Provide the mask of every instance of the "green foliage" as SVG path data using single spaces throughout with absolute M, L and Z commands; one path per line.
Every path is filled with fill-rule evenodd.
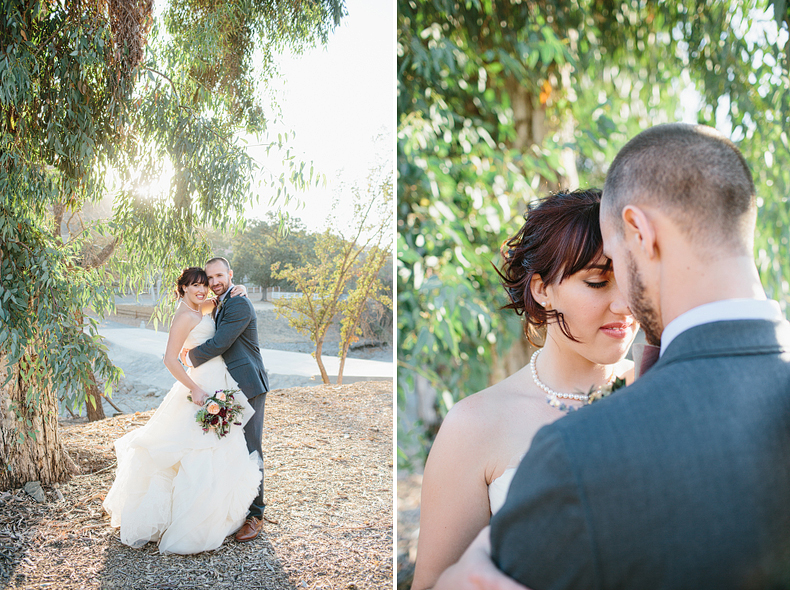
M 96 4 L 0 0 L 0 351 L 10 367 L 8 379 L 17 378 L 33 411 L 46 389 L 56 391 L 71 407 L 81 407 L 94 376 L 106 383 L 106 392 L 119 376 L 97 334 L 95 321 L 82 315 L 88 309 L 101 317 L 114 307 L 113 287 L 137 292 L 158 275 L 169 285 L 184 266 L 202 264 L 210 251 L 201 225 L 228 231 L 243 225 L 243 208 L 253 194 L 265 194 L 275 201 L 318 181 L 309 167 L 290 156 L 287 136 L 268 141 L 269 150 L 290 162 L 290 175 L 267 176 L 250 157 L 238 137 L 239 132 L 265 132 L 266 114 L 261 107 L 260 87 L 274 75 L 271 51 L 290 48 L 297 50 L 323 41 L 344 13 L 342 0 L 279 3 L 276 9 L 263 2 L 171 2 L 164 22 L 154 22 L 151 2 Z M 64 222 L 107 195 L 113 197 L 113 212 L 108 218 L 94 220 L 76 232 Z M 262 63 L 255 52 L 265 45 L 270 52 Z
M 264 220 L 251 220 L 247 225 L 245 231 L 233 239 L 232 267 L 237 281 L 245 277 L 253 284 L 263 288 L 278 287 L 288 290 L 295 287 L 285 279 L 276 279 L 272 277 L 271 267 L 274 261 L 297 268 L 303 266 L 312 255 L 316 236 L 308 233 L 303 223 L 297 218 L 286 217 L 280 218 L 275 212 L 269 212 Z
M 730 134 L 752 166 L 760 200 L 756 253 L 765 289 L 785 307 L 789 300 L 790 260 L 779 254 L 787 248 L 788 192 L 790 180 L 788 71 L 780 43 L 787 51 L 787 18 L 780 22 L 785 37 L 775 35 L 776 25 L 751 2 L 699 2 L 692 11 L 685 3 L 522 2 L 518 3 L 450 3 L 439 0 L 403 0 L 398 2 L 398 360 L 398 402 L 401 413 L 415 390 L 415 375 L 426 377 L 436 391 L 440 416 L 458 399 L 488 386 L 501 360 L 522 332 L 519 317 L 499 310 L 507 301 L 493 267 L 500 264 L 499 247 L 519 227 L 528 202 L 560 187 L 602 186 L 608 164 L 625 142 L 646 127 L 682 118 L 681 95 L 689 89 L 699 97 L 699 123 L 732 125 Z M 399 433 L 399 440 L 420 439 L 424 433 L 418 429 Z M 412 458 L 399 452 L 399 464 L 406 467 Z
M 178 31 L 176 42 L 168 48 L 167 59 L 170 64 L 182 72 L 189 81 L 182 94 L 187 102 L 196 107 L 227 113 L 231 125 L 238 116 L 249 125 L 248 132 L 259 132 L 265 130 L 266 114 L 254 98 L 261 90 L 261 85 L 276 75 L 275 55 L 288 51 L 300 54 L 307 48 L 326 43 L 329 34 L 346 14 L 342 0 L 319 0 L 308 2 L 275 3 L 259 0 L 240 2 L 207 2 L 203 0 L 171 0 L 163 18 L 169 31 Z
M 347 299 L 341 305 L 341 323 L 339 353 L 340 359 L 345 359 L 350 347 L 359 340 L 363 333 L 364 328 L 363 321 L 372 303 L 378 303 L 385 309 L 391 310 L 393 305 L 391 294 L 391 283 L 386 284 L 381 281 L 381 271 L 387 263 L 391 261 L 391 253 L 385 249 L 374 246 L 364 253 L 363 259 L 357 275 L 354 287 L 349 291 Z M 378 333 L 379 339 L 385 341 L 389 339 L 387 335 Z
M 278 261 L 272 265 L 272 276 L 276 279 L 286 280 L 294 284 L 300 293 L 298 297 L 275 300 L 275 311 L 285 317 L 293 328 L 306 335 L 319 347 L 322 343 L 328 329 L 332 324 L 339 310 L 340 299 L 344 294 L 346 284 L 351 277 L 350 272 L 359 253 L 355 248 L 330 230 L 326 230 L 316 239 L 312 260 L 302 267 L 295 267 L 289 264 L 282 267 Z M 316 355 L 320 366 L 320 349 Z
M 275 300 L 276 312 L 286 318 L 292 327 L 309 336 L 316 345 L 315 357 L 324 383 L 330 383 L 321 358 L 322 349 L 327 330 L 341 314 L 340 372 L 337 379 L 342 380 L 342 367 L 350 346 L 360 335 L 360 320 L 369 301 L 376 301 L 391 308 L 391 300 L 383 291 L 384 287 L 378 279 L 378 275 L 389 254 L 389 237 L 391 233 L 392 176 L 385 162 L 371 170 L 365 190 L 355 185 L 350 190 L 354 197 L 352 218 L 344 222 L 344 229 L 328 229 L 315 240 L 314 255 L 303 267 L 296 267 L 290 264 L 283 267 L 277 261 L 272 267 L 272 277 L 290 281 L 300 292 L 299 297 Z

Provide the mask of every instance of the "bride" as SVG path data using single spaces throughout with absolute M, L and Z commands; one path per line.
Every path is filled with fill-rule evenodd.
M 228 372 L 221 356 L 186 371 L 177 358 L 182 347 L 193 348 L 211 338 L 215 330 L 211 312 L 215 305 L 214 299 L 207 299 L 208 279 L 202 268 L 192 267 L 184 270 L 177 281 L 176 296 L 180 301 L 170 328 L 164 362 L 177 381 L 146 425 L 127 434 L 115 442 L 117 461 L 116 478 L 102 506 L 111 516 L 111 526 L 120 528 L 121 543 L 138 548 L 151 541 L 158 541 L 160 553 L 190 554 L 215 549 L 244 523 L 249 505 L 257 495 L 261 477 L 257 453 L 250 454 L 247 450 L 242 426 L 232 426 L 229 433 L 220 439 L 211 431 L 205 433 L 195 419 L 196 412 L 208 396 L 221 389 L 237 389 L 237 385 Z M 242 424 L 246 424 L 253 412 L 244 395 L 235 395 L 235 402 L 243 405 Z M 244 287 L 236 287 L 232 293 L 244 294 Z
M 529 210 L 521 230 L 503 246 L 504 263 L 501 275 L 511 302 L 507 307 L 525 316 L 525 333 L 533 345 L 540 329 L 545 329 L 545 344 L 534 353 L 529 364 L 506 379 L 455 404 L 442 423 L 426 463 L 423 478 L 417 560 L 412 590 L 423 590 L 433 586 L 442 572 L 456 561 L 505 500 L 509 484 L 536 431 L 587 402 L 587 393 L 612 383 L 616 377 L 633 379 L 633 363 L 624 359 L 638 329 L 625 300 L 616 285 L 610 261 L 603 255 L 599 223 L 600 191 L 593 189 L 553 194 Z

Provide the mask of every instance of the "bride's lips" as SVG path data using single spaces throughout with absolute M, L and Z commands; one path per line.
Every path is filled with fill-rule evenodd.
M 613 338 L 622 339 L 628 337 L 631 333 L 632 323 L 618 322 L 612 322 L 601 327 L 600 330 L 605 334 Z

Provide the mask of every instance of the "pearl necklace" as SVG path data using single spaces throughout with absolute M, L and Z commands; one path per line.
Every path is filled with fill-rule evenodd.
M 537 386 L 547 393 L 547 402 L 550 405 L 568 413 L 577 409 L 576 407 L 567 405 L 559 401 L 561 399 L 580 401 L 588 403 L 590 398 L 590 394 L 580 394 L 562 393 L 554 391 L 539 379 L 536 367 L 536 359 L 543 349 L 538 349 L 532 356 L 530 362 L 532 377 Z M 595 392 L 598 393 L 606 386 L 611 384 L 614 376 L 607 381 L 604 386 L 599 387 Z
M 197 313 L 202 315 L 202 314 L 199 309 L 194 309 L 188 304 L 184 298 L 182 298 L 181 301 L 190 311 Z

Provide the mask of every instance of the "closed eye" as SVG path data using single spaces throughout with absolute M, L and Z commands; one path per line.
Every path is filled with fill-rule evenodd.
M 595 289 L 599 289 L 604 287 L 610 282 L 608 281 L 597 282 L 589 281 L 584 281 L 586 285 L 590 287 Z

